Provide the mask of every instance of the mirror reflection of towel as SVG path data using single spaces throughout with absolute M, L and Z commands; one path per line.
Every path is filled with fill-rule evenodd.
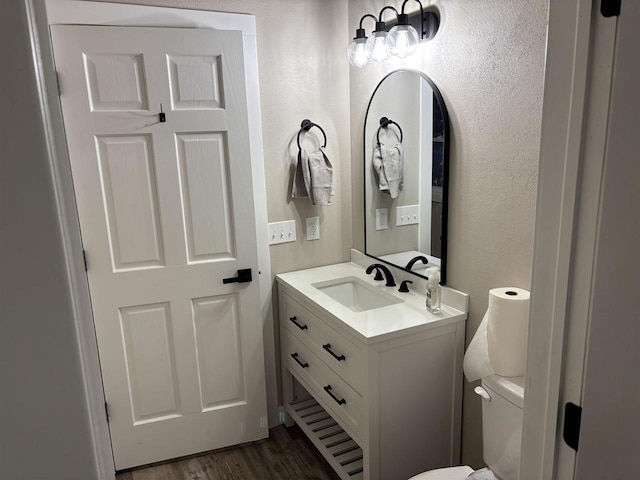
M 378 177 L 379 190 L 389 194 L 392 198 L 396 198 L 403 185 L 403 145 L 399 143 L 392 147 L 388 147 L 381 143 L 374 148 L 373 165 Z
M 332 188 L 332 166 L 326 154 L 324 147 L 321 147 L 318 151 L 310 153 L 303 149 L 299 149 L 297 165 L 295 172 L 292 193 L 293 198 L 309 197 L 312 205 L 326 206 L 330 205 L 330 196 L 333 195 Z

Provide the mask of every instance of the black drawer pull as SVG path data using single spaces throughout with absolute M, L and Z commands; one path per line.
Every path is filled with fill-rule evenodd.
M 293 316 L 288 319 L 292 322 L 296 325 L 296 326 L 302 330 L 304 330 L 308 329 L 307 325 L 301 325 L 301 324 L 297 322 L 297 317 L 295 316 Z
M 343 361 L 347 358 L 343 355 L 338 355 L 331 350 L 331 344 L 328 343 L 323 345 L 323 349 L 324 349 L 332 355 L 336 360 L 341 361 Z
M 346 400 L 343 398 L 339 398 L 334 395 L 331 390 L 332 390 L 332 387 L 329 385 L 323 387 L 326 392 L 340 405 L 342 405 L 346 404 Z
M 291 354 L 291 356 L 302 368 L 306 368 L 310 365 L 306 362 L 302 362 L 298 357 L 298 352 Z

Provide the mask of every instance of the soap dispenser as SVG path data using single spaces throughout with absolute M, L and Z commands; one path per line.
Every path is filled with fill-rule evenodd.
M 439 282 L 440 280 L 439 275 L 439 271 L 436 269 L 430 269 L 428 276 L 426 292 L 426 307 L 428 311 L 432 313 L 436 313 L 440 312 L 441 306 L 441 288 Z

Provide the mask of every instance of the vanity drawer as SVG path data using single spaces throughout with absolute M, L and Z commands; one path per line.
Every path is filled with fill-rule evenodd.
M 298 302 L 287 295 L 282 294 L 284 316 L 283 321 L 285 328 L 302 341 L 335 372 L 357 391 L 362 392 L 365 367 L 365 356 L 362 349 L 331 328 L 323 321 L 304 307 Z
M 361 428 L 363 405 L 362 397 L 329 368 L 298 339 L 288 331 L 283 331 L 282 345 L 284 362 L 290 372 L 310 388 L 313 395 L 331 414 L 335 420 L 342 423 L 344 427 L 351 429 L 356 435 L 361 435 Z

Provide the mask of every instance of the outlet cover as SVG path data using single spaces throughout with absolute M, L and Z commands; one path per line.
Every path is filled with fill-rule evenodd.
M 315 217 L 310 217 L 306 219 L 306 240 L 316 240 L 320 238 L 320 234 L 319 217 L 317 216 Z
M 383 208 L 381 209 L 376 209 L 376 230 L 384 230 L 388 228 L 388 210 L 387 208 Z
M 271 245 L 296 241 L 296 229 L 295 220 L 289 220 L 291 221 L 273 222 L 268 224 L 268 233 L 269 245 Z

